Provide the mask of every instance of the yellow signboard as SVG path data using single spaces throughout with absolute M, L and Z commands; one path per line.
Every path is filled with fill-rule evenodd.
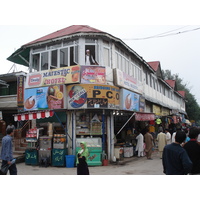
M 71 109 L 77 109 L 84 108 L 82 109 L 89 108 L 95 108 L 114 109 L 119 108 L 119 88 L 114 86 L 105 85 L 87 84 L 78 84 L 76 85 L 71 85 L 67 86 L 68 98 L 68 108 Z

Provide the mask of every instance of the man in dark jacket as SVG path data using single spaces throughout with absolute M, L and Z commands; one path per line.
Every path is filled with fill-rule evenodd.
M 189 141 L 184 145 L 184 149 L 187 151 L 188 155 L 190 158 L 193 164 L 193 168 L 192 169 L 191 174 L 200 174 L 200 146 L 197 142 L 197 138 L 199 134 L 200 133 L 198 128 L 194 127 L 191 127 L 189 131 L 189 135 L 190 141 Z
M 13 152 L 12 137 L 14 133 L 14 130 L 12 129 L 7 129 L 7 135 L 3 137 L 2 142 L 1 156 L 2 162 L 2 166 L 6 165 L 7 164 L 12 165 L 9 167 L 10 175 L 17 175 L 17 170 L 15 162 L 13 165 L 11 161 L 13 160 Z
M 185 175 L 191 172 L 192 168 L 192 163 L 186 151 L 181 145 L 185 140 L 186 139 L 186 135 L 184 131 L 177 131 L 176 134 L 175 138 L 175 142 L 171 144 L 165 146 L 163 153 L 163 157 L 162 161 L 163 165 L 163 172 L 167 175 Z

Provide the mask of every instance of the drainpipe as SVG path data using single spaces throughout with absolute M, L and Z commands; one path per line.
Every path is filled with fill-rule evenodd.
M 110 150 L 111 160 L 114 162 L 115 161 L 114 156 L 114 120 L 113 111 L 111 111 L 110 114 L 111 118 L 110 116 Z
M 75 151 L 76 147 L 76 143 L 75 145 L 76 141 L 76 127 L 75 129 L 76 125 L 76 113 L 77 112 L 73 111 L 72 116 L 72 155 L 75 155 L 76 153 Z
M 111 144 L 110 140 L 111 136 L 110 128 L 109 123 L 110 125 L 110 116 L 107 116 L 107 132 L 106 130 L 107 134 L 107 141 L 108 147 L 107 145 L 108 153 L 108 160 L 112 159 L 111 158 Z

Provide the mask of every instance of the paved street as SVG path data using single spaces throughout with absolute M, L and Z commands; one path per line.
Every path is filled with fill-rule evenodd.
M 147 160 L 146 157 L 140 158 L 135 157 L 126 159 L 125 157 L 124 162 L 120 162 L 119 164 L 110 164 L 107 166 L 101 166 L 89 167 L 90 173 L 92 175 L 164 175 L 162 171 L 162 161 L 159 157 L 157 152 L 154 152 L 152 156 L 153 160 Z M 21 163 L 17 164 L 18 174 L 19 175 L 76 175 L 76 168 L 56 167 L 46 167 L 48 168 L 43 167 L 27 165 L 24 164 L 26 163 Z

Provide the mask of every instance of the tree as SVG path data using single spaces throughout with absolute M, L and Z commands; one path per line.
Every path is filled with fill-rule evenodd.
M 185 97 L 186 103 L 186 112 L 190 120 L 193 120 L 197 122 L 200 122 L 200 107 L 195 97 L 190 91 L 191 91 L 191 87 L 189 87 L 189 83 L 183 83 L 183 79 L 180 78 L 178 74 L 173 74 L 172 75 L 171 70 L 162 70 L 162 72 L 164 80 L 175 80 L 176 82 L 177 90 L 180 91 L 185 91 L 186 93 Z

